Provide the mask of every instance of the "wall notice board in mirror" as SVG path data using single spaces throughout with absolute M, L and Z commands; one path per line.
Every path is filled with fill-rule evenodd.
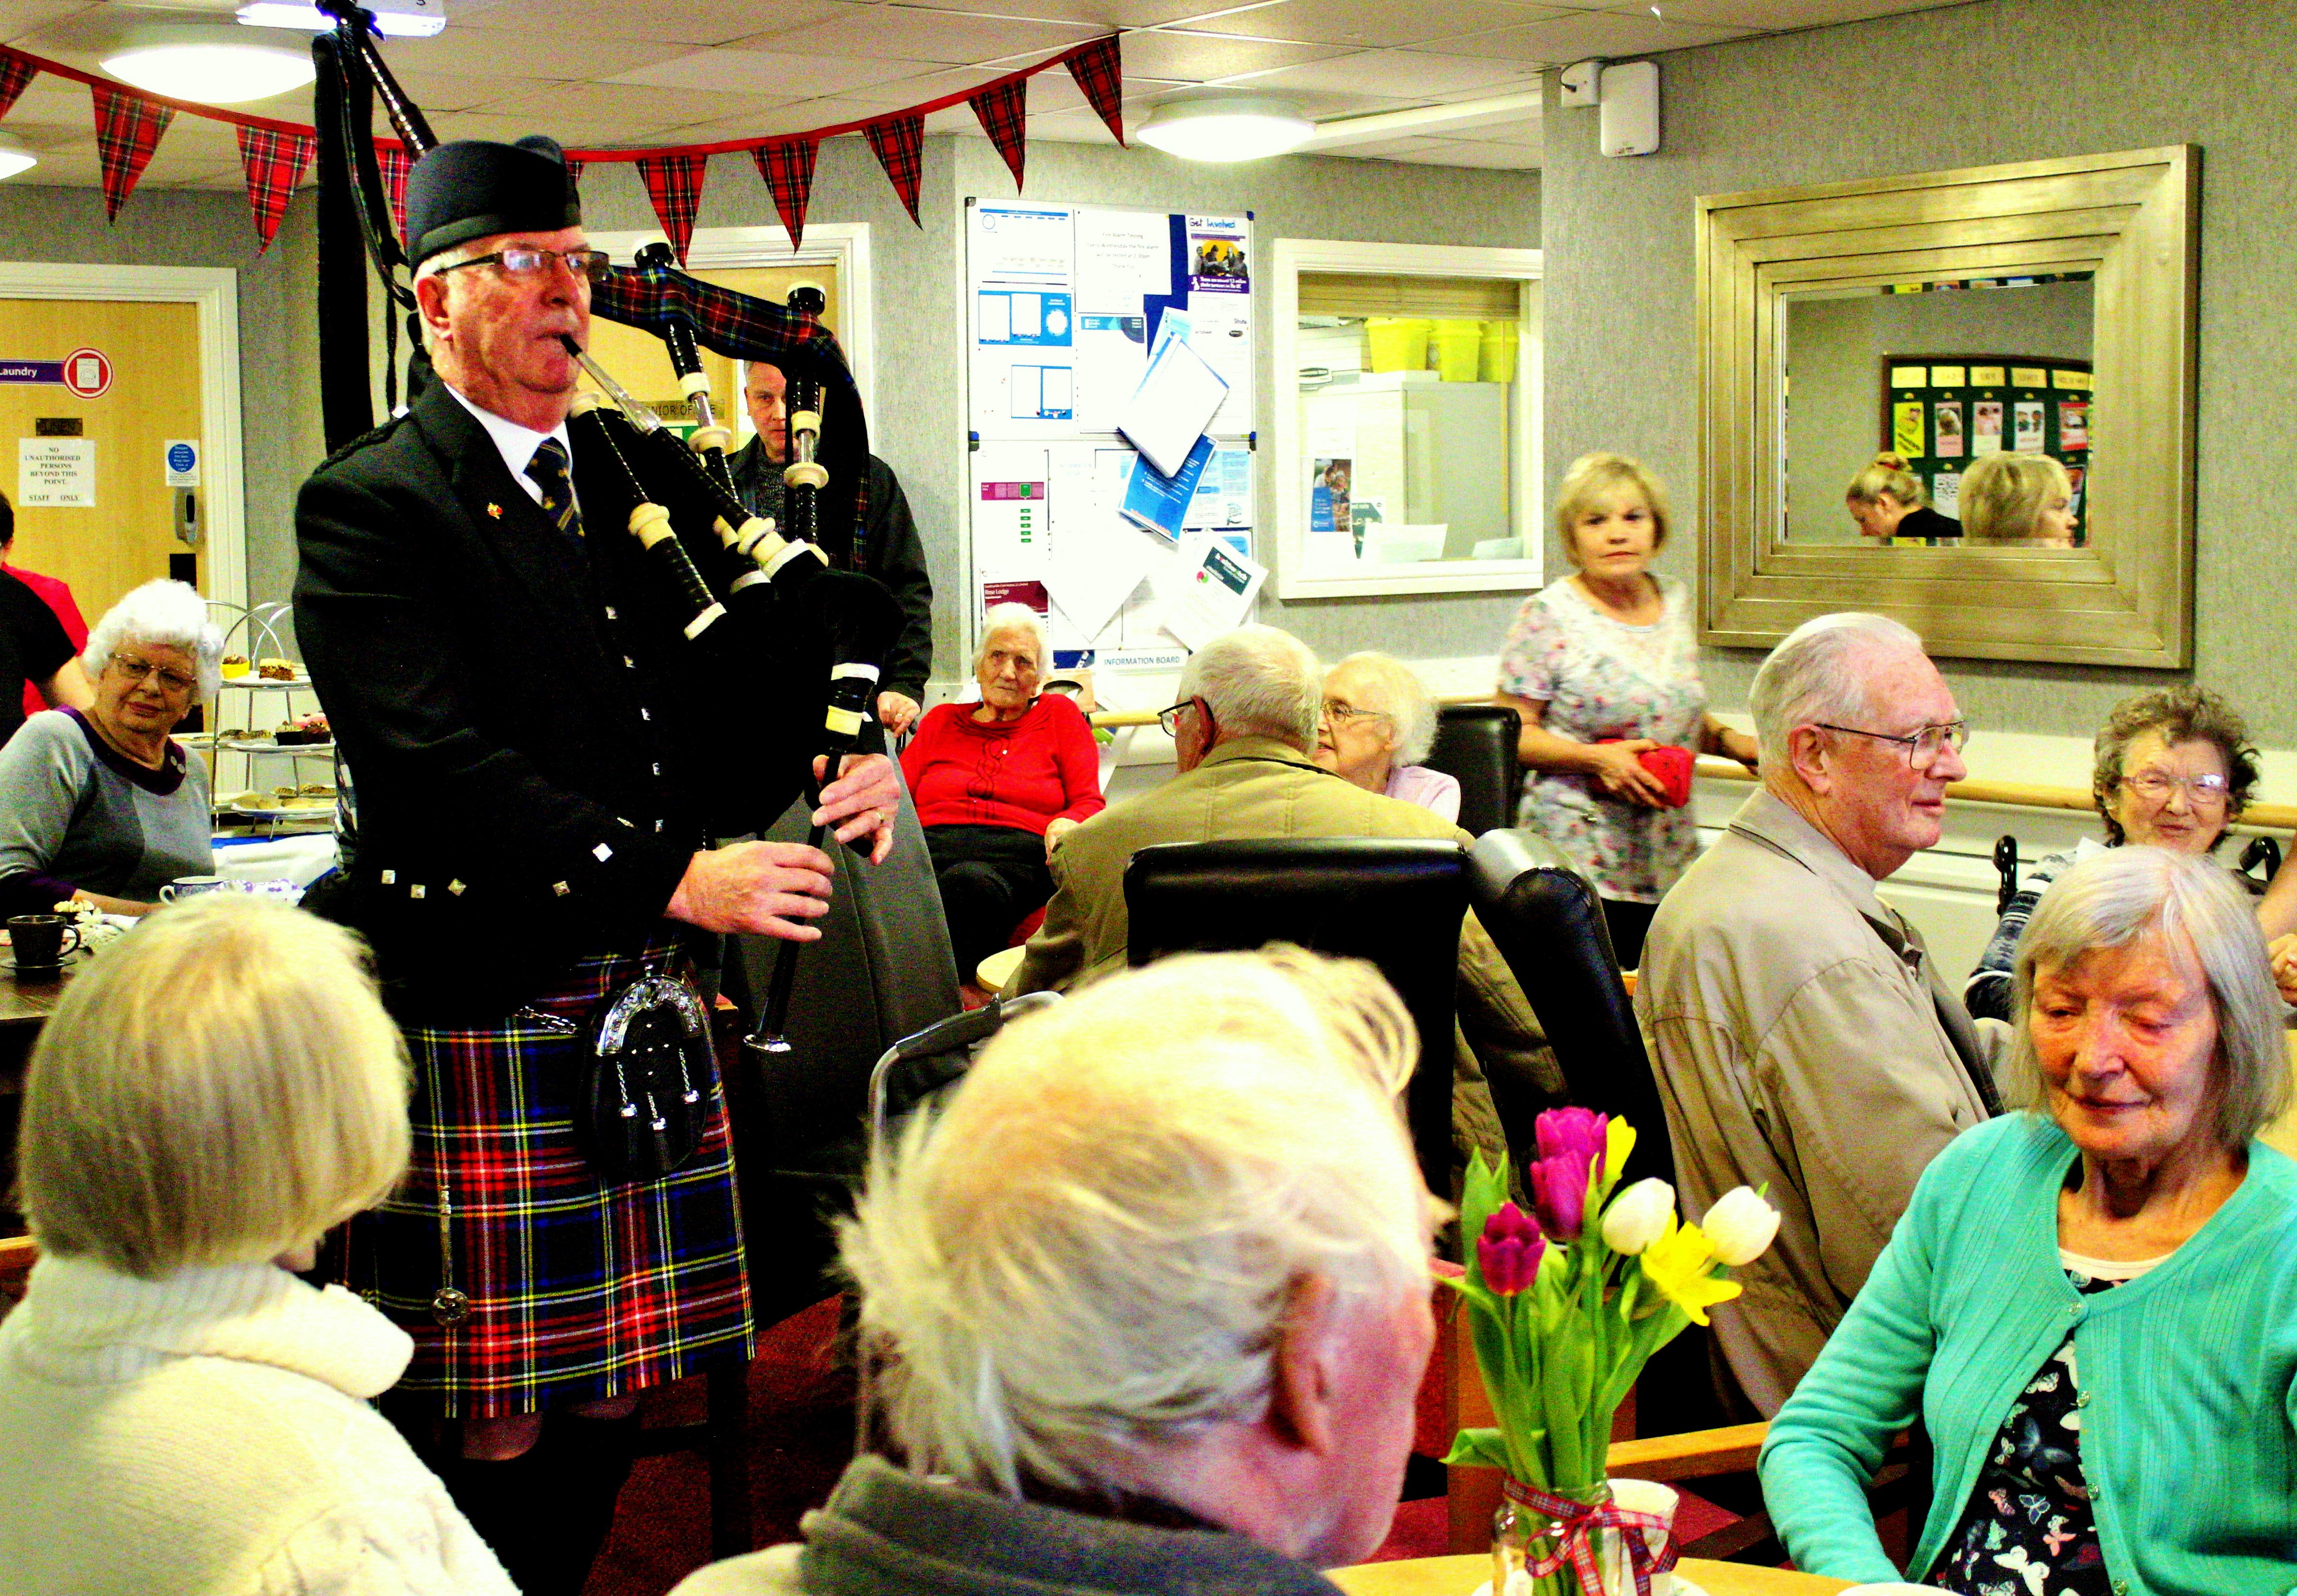
M 1889 613 L 1922 632 L 1934 654 L 2175 668 L 2191 665 L 2197 149 L 2173 147 L 1698 199 L 1703 642 L 1766 647 L 1812 615 L 1856 607 Z

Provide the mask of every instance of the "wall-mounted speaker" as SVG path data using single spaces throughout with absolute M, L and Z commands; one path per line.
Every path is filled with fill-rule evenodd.
M 1659 70 L 1657 62 L 1643 61 L 1603 67 L 1601 78 L 1600 146 L 1604 156 L 1634 156 L 1656 153 L 1660 146 Z

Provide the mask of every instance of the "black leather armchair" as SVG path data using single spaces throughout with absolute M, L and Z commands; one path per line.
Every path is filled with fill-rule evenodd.
M 1288 942 L 1323 953 L 1363 958 L 1377 965 L 1403 998 L 1421 1038 L 1421 1058 L 1407 1090 L 1407 1115 L 1420 1164 L 1432 1190 L 1447 1193 L 1451 1184 L 1453 1053 L 1458 936 L 1467 904 L 1464 855 L 1455 844 L 1439 840 L 1348 838 L 1251 840 L 1156 845 L 1137 851 L 1125 871 L 1130 962 L 1136 967 L 1181 950 L 1254 950 L 1272 942 Z
M 1525 780 L 1517 754 L 1520 722 L 1514 709 L 1488 703 L 1446 706 L 1440 711 L 1435 741 L 1424 765 L 1453 777 L 1461 784 L 1461 798 L 1459 824 L 1475 836 L 1514 825 Z
M 1476 913 L 1520 984 L 1554 1051 L 1575 1105 L 1629 1118 L 1639 1133 L 1626 1179 L 1658 1176 L 1673 1183 L 1674 1164 L 1664 1111 L 1637 1023 L 1616 961 L 1598 895 L 1549 842 L 1527 829 L 1503 829 L 1481 836 L 1468 855 L 1470 892 Z M 1520 1141 L 1508 1097 L 1495 1079 L 1494 1094 L 1512 1146 L 1531 1146 L 1527 1126 Z

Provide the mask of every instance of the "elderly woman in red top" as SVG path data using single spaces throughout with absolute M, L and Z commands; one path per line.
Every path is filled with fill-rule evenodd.
M 1047 654 L 1041 624 L 1028 606 L 1012 603 L 990 609 L 975 665 L 981 703 L 940 704 L 926 714 L 901 761 L 934 861 L 960 978 L 970 981 L 981 959 L 1006 946 L 1016 925 L 1047 901 L 1053 889 L 1047 861 L 1065 834 L 1103 808 L 1095 744 L 1083 713 L 1067 697 L 1037 693 Z

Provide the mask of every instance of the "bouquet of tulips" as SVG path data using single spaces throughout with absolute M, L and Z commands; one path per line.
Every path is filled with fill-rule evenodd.
M 1577 1566 L 1577 1584 L 1591 1592 L 1603 1589 L 1584 1546 L 1588 1528 L 1621 1518 L 1557 1511 L 1560 1504 L 1593 1504 L 1606 1498 L 1605 1467 L 1614 1414 L 1651 1355 L 1691 1322 L 1708 1323 L 1708 1308 L 1740 1295 L 1726 1270 L 1758 1257 L 1775 1236 L 1780 1215 L 1757 1191 L 1741 1186 L 1719 1199 L 1699 1223 L 1678 1222 L 1672 1188 L 1651 1178 L 1614 1192 L 1637 1136 L 1627 1122 L 1575 1107 L 1543 1113 L 1536 1122 L 1537 1156 L 1526 1169 L 1531 1213 L 1508 1200 L 1504 1172 L 1475 1157 L 1466 1178 L 1461 1235 L 1475 1238 L 1460 1280 L 1478 1364 L 1499 1427 L 1461 1430 L 1445 1461 L 1503 1469 L 1513 1501 L 1531 1501 L 1561 1526 L 1579 1522 L 1581 1546 L 1559 1546 L 1557 1554 Z

